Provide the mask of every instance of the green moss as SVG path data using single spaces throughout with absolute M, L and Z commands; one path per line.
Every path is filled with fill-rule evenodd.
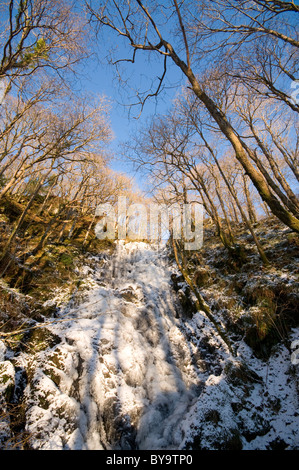
M 48 361 L 52 363 L 55 367 L 59 369 L 63 369 L 64 367 L 64 354 L 63 354 L 58 346 L 49 356 L 48 354 Z
M 5 394 L 5 398 L 7 402 L 10 402 L 12 400 L 14 392 L 14 384 L 9 384 L 6 388 Z
M 26 228 L 25 234 L 24 234 L 26 238 L 32 239 L 34 237 L 39 237 L 43 234 L 44 230 L 44 226 L 42 223 L 38 224 L 39 223 L 32 224 L 30 223 Z
M 52 380 L 57 387 L 59 387 L 61 379 L 60 375 L 59 374 L 55 369 L 56 368 L 51 367 L 47 367 L 47 369 L 44 369 L 44 373 Z
M 8 375 L 6 374 L 3 374 L 0 379 L 0 380 L 2 383 L 3 384 L 4 384 L 10 380 L 8 379 L 12 378 Z
M 50 407 L 51 402 L 50 397 L 54 396 L 49 392 L 44 392 L 43 394 L 39 394 L 38 397 L 38 406 L 46 410 Z
M 299 247 L 299 235 L 295 233 L 292 233 L 287 235 L 287 240 L 289 244 Z
M 22 349 L 23 341 L 25 336 L 25 332 L 24 332 L 12 336 L 10 339 L 9 344 L 12 351 L 18 351 L 21 347 Z
M 30 349 L 32 349 L 36 352 L 42 351 L 50 347 L 50 348 L 54 346 L 59 343 L 61 342 L 60 338 L 56 335 L 52 334 L 50 331 L 45 328 L 36 328 L 38 329 L 31 330 L 28 337 L 27 338 L 27 343 Z
M 64 253 L 60 256 L 60 257 L 59 261 L 66 267 L 72 267 L 74 262 L 74 256 L 72 254 Z
M 211 273 L 209 269 L 210 268 L 197 268 L 194 273 L 193 275 L 193 279 L 195 283 L 198 287 L 202 287 L 207 285 L 208 284 L 211 277 Z
M 6 402 L 10 402 L 13 396 L 15 385 L 14 369 L 12 365 L 9 361 L 6 361 L 1 364 L 0 365 L 0 388 Z
M 5 224 L 9 223 L 9 218 L 4 214 L 0 214 L 0 223 L 5 223 Z

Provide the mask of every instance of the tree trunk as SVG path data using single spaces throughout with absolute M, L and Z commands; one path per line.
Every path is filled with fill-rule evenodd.
M 254 207 L 251 200 L 246 179 L 246 175 L 242 174 L 242 176 L 244 187 L 244 192 L 247 204 L 247 210 L 249 219 L 251 222 L 252 223 L 256 223 L 257 221 L 257 217 L 255 212 Z
M 235 355 L 230 342 L 226 334 L 216 320 L 213 315 L 208 305 L 207 305 L 189 276 L 187 271 L 183 267 L 179 259 L 177 247 L 176 242 L 171 234 L 172 243 L 175 259 L 178 267 L 182 274 L 185 280 L 190 287 L 195 296 L 197 301 L 196 304 L 197 309 L 204 312 L 207 317 L 213 324 L 215 328 L 219 335 L 226 344 L 233 355 Z
M 244 148 L 241 140 L 227 119 L 225 115 L 208 95 L 201 88 L 198 81 L 192 71 L 177 55 L 170 44 L 163 40 L 163 43 L 175 63 L 182 71 L 188 79 L 196 96 L 205 106 L 211 116 L 216 122 L 224 135 L 231 144 L 234 149 L 236 157 L 252 181 L 262 199 L 267 203 L 271 210 L 282 222 L 293 230 L 299 233 L 299 220 L 283 207 L 275 196 L 270 190 L 263 176 L 260 171 L 256 170 L 250 161 Z
M 21 216 L 15 226 L 8 240 L 5 245 L 4 249 L 1 256 L 1 261 L 6 256 L 12 243 L 28 212 L 33 202 L 45 179 L 44 177 L 37 185 L 37 186 L 27 204 Z
M 261 258 L 264 265 L 269 265 L 269 261 L 256 235 L 252 225 L 250 221 L 247 217 L 240 203 L 234 188 L 232 186 L 229 182 L 220 165 L 219 162 L 213 152 L 211 152 L 211 153 L 223 179 L 227 186 L 230 193 L 235 201 L 236 204 L 244 221 L 248 228 L 253 238 L 256 245 Z
M 95 220 L 96 214 L 95 210 L 94 213 L 94 214 L 92 219 L 88 227 L 88 229 L 85 236 L 83 243 L 83 246 L 85 246 L 87 242 L 88 237 L 91 230 L 93 224 Z

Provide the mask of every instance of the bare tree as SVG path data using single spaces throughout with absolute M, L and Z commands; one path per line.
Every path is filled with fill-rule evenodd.
M 132 63 L 138 51 L 154 53 L 162 58 L 163 67 L 162 80 L 166 72 L 167 59 L 171 60 L 183 73 L 187 79 L 191 88 L 197 99 L 201 101 L 221 131 L 233 148 L 236 157 L 255 186 L 261 197 L 268 205 L 273 213 L 284 223 L 292 229 L 299 233 L 299 219 L 289 212 L 280 202 L 276 196 L 271 190 L 262 172 L 253 165 L 248 154 L 248 148 L 240 137 L 238 132 L 221 109 L 205 90 L 198 77 L 192 64 L 192 56 L 190 52 L 190 44 L 183 18 L 185 19 L 185 10 L 181 11 L 183 7 L 179 7 L 177 1 L 173 0 L 172 4 L 165 12 L 162 3 L 152 2 L 149 7 L 140 0 L 134 2 L 107 2 L 95 11 L 89 3 L 89 8 L 93 17 L 98 23 L 115 31 L 119 37 L 126 39 L 133 52 Z M 171 22 L 177 21 L 176 25 L 177 29 L 172 42 L 166 39 L 162 24 L 162 16 L 164 25 L 166 17 Z M 180 35 L 182 39 L 182 49 L 176 38 Z M 160 90 L 160 82 L 156 92 Z
M 106 160 L 104 147 L 110 138 L 110 131 L 107 122 L 107 105 L 100 99 L 91 106 L 82 98 L 75 103 L 70 102 L 62 109 L 44 109 L 41 105 L 33 107 L 18 124 L 11 138 L 11 133 L 7 135 L 7 141 L 4 146 L 1 173 L 6 176 L 6 182 L 0 192 L 1 198 L 18 183 L 34 171 L 38 173 L 43 166 L 51 165 L 54 160 L 56 169 L 68 163 L 88 161 L 92 163 L 97 159 Z M 7 142 L 14 141 L 9 150 Z
M 285 123 L 282 122 L 282 116 L 280 117 L 276 109 L 252 95 L 245 92 L 242 97 L 235 100 L 234 108 L 242 120 L 245 125 L 243 132 L 247 131 L 247 137 L 257 144 L 257 148 L 253 152 L 249 152 L 250 156 L 264 176 L 268 184 L 286 207 L 297 217 L 299 213 L 299 202 L 287 179 L 285 170 L 287 166 L 293 171 L 294 165 L 289 166 L 289 160 L 285 159 L 281 151 L 274 142 L 277 142 L 285 129 Z M 292 139 L 288 139 L 289 148 L 291 153 Z M 279 114 L 283 111 L 279 110 Z
M 226 74 L 238 82 L 244 84 L 268 100 L 277 100 L 286 105 L 295 112 L 299 111 L 298 103 L 292 101 L 290 83 L 295 80 L 298 75 L 298 49 L 299 41 L 296 26 L 298 6 L 291 2 L 266 2 L 228 0 L 215 0 L 207 1 L 203 0 L 197 2 L 197 7 L 193 22 L 189 24 L 193 41 L 197 41 L 201 44 L 208 44 L 208 49 L 202 46 L 199 56 L 202 60 L 208 55 L 221 75 Z
M 219 183 L 216 174 L 211 172 L 204 161 L 201 148 L 196 150 L 191 139 L 191 127 L 184 128 L 182 121 L 173 114 L 154 119 L 150 127 L 140 131 L 133 145 L 132 141 L 127 145 L 132 161 L 140 168 L 151 176 L 151 182 L 161 195 L 161 190 L 166 193 L 168 201 L 183 202 L 185 198 L 183 189 L 194 192 L 215 224 L 219 236 L 224 246 L 230 249 L 233 243 L 233 237 L 225 231 L 221 218 L 221 209 L 222 203 L 220 195 L 217 204 L 217 191 L 213 188 Z M 226 209 L 222 210 L 224 217 Z
M 73 6 L 68 1 L 48 0 L 6 0 L 1 4 L 2 16 L 1 25 L 2 33 L 0 37 L 0 78 L 7 77 L 11 80 L 24 75 L 31 75 L 41 68 L 49 68 L 57 72 L 56 79 L 63 70 L 68 70 L 86 55 L 87 49 L 86 32 L 87 26 L 82 16 L 80 17 Z
M 35 187 L 21 215 L 15 224 L 15 225 L 9 237 L 5 244 L 2 252 L 0 256 L 0 261 L 3 261 L 7 255 L 12 244 L 16 236 L 18 231 L 22 224 L 26 216 L 32 205 L 34 200 L 43 184 L 45 181 L 51 170 L 45 174 L 41 175 L 39 179 L 36 182 Z

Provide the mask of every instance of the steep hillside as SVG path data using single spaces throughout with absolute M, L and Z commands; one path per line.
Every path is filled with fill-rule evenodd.
M 57 264 L 49 263 L 52 274 L 47 294 L 39 298 L 35 287 L 31 296 L 2 282 L 3 299 L 14 309 L 11 313 L 2 311 L 1 364 L 1 397 L 2 407 L 1 436 L 2 448 L 34 449 L 175 449 L 179 450 L 206 449 L 298 449 L 298 360 L 292 342 L 299 339 L 298 316 L 298 238 L 273 220 L 265 220 L 255 227 L 273 265 L 266 268 L 262 266 L 251 239 L 243 229 L 239 228 L 239 248 L 232 254 L 225 251 L 212 231 L 206 231 L 202 250 L 184 254 L 185 269 L 229 340 L 230 349 L 205 313 L 197 309 L 196 296 L 178 269 L 170 246 L 159 247 L 139 242 L 118 242 L 102 251 L 74 256 L 74 266 L 68 266 L 69 279 L 63 281 L 57 274 Z M 12 325 L 17 332 L 10 334 Z

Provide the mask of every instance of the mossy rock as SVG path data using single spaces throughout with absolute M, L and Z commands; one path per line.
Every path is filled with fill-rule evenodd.
M 71 433 L 75 431 L 78 427 L 78 412 L 74 404 L 69 402 L 66 402 L 56 408 L 56 412 L 59 418 L 64 421 L 64 429 L 65 429 L 67 433 Z
M 226 273 L 236 273 L 240 272 L 242 267 L 249 261 L 249 251 L 243 244 L 237 244 L 229 248 L 231 249 L 227 252 L 223 250 L 223 254 L 219 258 L 217 262 L 216 260 L 215 266 L 221 269 Z
M 9 345 L 11 350 L 15 352 L 20 350 L 23 348 L 24 344 L 24 339 L 26 336 L 26 332 L 21 332 L 21 333 L 13 335 L 10 338 Z
M 275 293 L 273 289 L 268 286 L 260 285 L 253 285 L 247 292 L 247 299 L 250 304 L 262 307 L 266 309 L 272 313 L 275 309 L 276 305 L 275 300 Z
M 120 292 L 121 297 L 127 302 L 129 302 L 136 303 L 138 300 L 138 296 L 132 287 L 128 287 L 130 288 L 125 289 Z
M 295 327 L 299 324 L 298 298 L 293 285 L 287 285 L 282 281 L 276 281 L 272 286 L 256 283 L 244 288 L 244 292 L 246 301 L 250 306 L 248 313 L 251 318 L 245 330 L 245 335 L 244 340 L 253 350 L 257 357 L 266 358 L 271 354 L 271 348 L 286 337 L 291 327 Z
M 51 272 L 56 265 L 55 260 L 49 253 L 45 253 L 39 258 L 38 263 L 40 271 L 51 270 Z
M 53 392 L 49 391 L 38 391 L 40 392 L 36 394 L 36 398 L 38 401 L 38 406 L 43 409 L 46 410 L 51 406 L 51 404 L 53 397 Z
M 27 368 L 28 378 L 28 382 L 30 393 L 30 400 L 35 404 L 41 408 L 46 410 L 50 408 L 53 403 L 53 400 L 55 396 L 60 393 L 57 386 L 50 376 L 50 372 L 47 367 L 41 368 L 39 365 L 36 369 L 34 365 L 32 368 Z
M 38 307 L 38 312 L 44 316 L 47 317 L 54 317 L 58 310 L 58 307 L 54 304 L 52 305 L 42 305 Z M 43 292 L 45 296 L 49 294 L 48 290 L 47 292 Z
M 0 224 L 8 224 L 9 222 L 9 218 L 4 214 L 0 214 Z
M 26 230 L 24 234 L 25 236 L 25 238 L 30 238 L 37 237 L 42 235 L 44 231 L 44 224 L 40 223 L 39 224 L 35 223 L 36 224 L 33 224 L 26 227 L 25 225 L 25 223 L 23 227 L 25 230 L 25 226 L 26 228 Z
M 15 370 L 13 364 L 9 361 L 5 361 L 0 363 L 0 397 L 2 396 L 6 402 L 8 402 L 12 399 L 15 387 Z
M 68 267 L 73 267 L 74 263 L 74 254 L 64 253 L 60 256 L 59 261 L 59 262 L 63 264 L 64 266 L 70 268 Z
M 211 271 L 208 269 L 210 268 L 197 268 L 193 275 L 193 280 L 198 287 L 202 287 L 208 285 L 211 278 L 212 278 Z
M 292 233 L 287 235 L 287 239 L 288 243 L 297 247 L 299 247 L 299 235 L 295 233 Z
M 68 367 L 66 364 L 70 364 L 67 360 L 69 353 L 61 348 L 60 345 L 58 345 L 55 347 L 46 354 L 45 362 L 45 366 L 43 369 L 44 374 L 48 376 L 54 383 L 59 388 L 61 380 Z
M 64 370 L 64 366 L 66 355 L 61 349 L 58 345 L 56 348 L 47 355 L 47 362 L 48 362 L 56 368 L 62 370 Z
M 225 375 L 226 373 L 227 381 L 234 387 L 244 387 L 248 388 L 255 383 L 261 383 L 262 379 L 252 370 L 248 368 L 245 364 L 241 363 L 235 363 L 229 362 L 224 369 Z
M 47 367 L 43 369 L 44 374 L 48 376 L 54 383 L 58 388 L 60 385 L 61 380 L 61 376 L 59 372 L 55 367 L 47 366 Z
M 255 356 L 260 359 L 265 360 L 269 359 L 270 356 L 273 349 L 282 339 L 274 327 L 268 330 L 266 335 L 261 336 L 261 331 L 256 325 L 252 325 L 254 326 L 249 327 L 246 332 L 244 336 L 244 340 L 247 345 L 251 348 Z
M 9 217 L 10 222 L 12 222 L 16 220 L 20 215 L 23 211 L 23 206 L 6 196 L 4 196 L 1 201 L 1 208 L 4 213 Z
M 37 328 L 30 331 L 29 335 L 27 338 L 27 342 L 28 346 L 36 352 L 43 351 L 49 347 L 51 348 L 60 343 L 61 341 L 60 337 L 52 333 L 48 329 L 40 327 L 42 328 Z

